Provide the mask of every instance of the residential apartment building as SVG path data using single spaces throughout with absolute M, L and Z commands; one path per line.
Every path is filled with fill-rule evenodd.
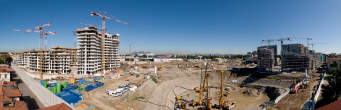
M 54 73 L 63 74 L 75 73 L 80 74 L 90 74 L 101 73 L 105 68 L 105 71 L 110 71 L 119 67 L 120 65 L 120 59 L 118 51 L 119 49 L 119 34 L 111 34 L 105 33 L 104 38 L 101 34 L 96 27 L 87 27 L 83 28 L 76 29 L 78 42 L 77 48 L 72 48 L 54 47 L 49 50 L 42 50 L 44 51 L 36 50 L 30 50 L 21 52 L 17 52 L 15 56 L 15 62 L 20 66 L 31 72 L 38 72 L 42 68 L 42 73 L 47 73 L 56 74 Z M 102 61 L 104 61 L 104 65 L 103 66 Z M 104 50 L 104 55 L 102 53 Z M 102 58 L 104 56 L 104 60 Z
M 70 67 L 72 63 L 73 65 L 75 60 L 75 53 L 77 49 L 72 48 L 54 47 L 49 50 L 42 50 L 44 51 L 36 50 L 30 50 L 16 53 L 16 57 L 15 62 L 21 67 L 22 67 L 31 72 L 38 72 L 41 68 L 43 73 L 51 73 L 56 74 L 54 73 L 62 74 L 66 74 L 71 72 L 71 71 Z
M 306 47 L 302 44 L 285 44 L 287 45 L 282 45 L 281 58 L 281 68 L 283 72 L 303 72 L 308 71 L 312 68 L 310 67 L 311 61 L 311 56 L 310 56 L 308 48 Z
M 81 28 L 77 29 L 78 41 L 78 47 L 77 56 L 78 70 L 78 74 L 93 74 L 97 73 L 102 72 L 103 67 L 101 66 L 104 66 L 105 72 L 106 71 L 110 71 L 120 66 L 119 61 L 120 61 L 118 51 L 119 44 L 120 42 L 118 38 L 119 38 L 119 34 L 111 34 L 105 33 L 104 39 L 101 34 L 96 27 L 84 27 L 86 28 Z M 105 58 L 104 59 L 104 65 L 102 64 L 103 59 L 102 59 L 103 55 Z M 102 53 L 102 51 L 104 51 L 104 56 Z
M 276 54 L 274 53 L 277 53 L 277 46 L 275 45 L 273 46 L 264 46 L 258 47 L 257 52 L 257 57 L 258 61 L 257 63 L 257 67 L 259 71 L 264 72 L 268 71 L 268 72 L 272 71 L 272 70 L 276 63 Z

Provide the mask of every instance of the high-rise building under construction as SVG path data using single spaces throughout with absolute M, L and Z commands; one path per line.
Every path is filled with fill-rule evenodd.
M 96 27 L 87 27 L 85 28 L 81 28 L 77 29 L 78 41 L 77 61 L 78 69 L 78 74 L 94 74 L 102 71 L 102 51 L 104 51 L 105 63 L 105 71 L 110 71 L 118 67 L 119 67 L 119 56 L 118 51 L 119 43 L 120 43 L 118 38 L 120 34 L 111 34 L 105 33 L 105 37 L 103 38 L 100 32 L 99 33 Z M 104 46 L 102 46 L 102 43 L 104 43 Z
M 275 61 L 277 54 L 277 46 L 275 45 L 271 45 L 267 46 L 262 46 L 258 47 L 257 52 L 258 60 L 257 67 L 259 70 L 260 71 L 272 71 L 273 68 L 276 64 L 276 59 Z
M 119 46 L 119 34 L 113 34 L 105 33 L 105 36 L 103 38 L 101 32 L 98 32 L 97 27 L 89 26 L 91 27 L 80 28 L 76 30 L 78 37 L 78 48 L 72 48 L 54 47 L 48 50 L 42 51 L 42 59 L 39 58 L 39 52 L 41 51 L 36 50 L 32 50 L 21 52 L 16 53 L 15 62 L 20 66 L 32 72 L 37 72 L 41 69 L 43 73 L 47 73 L 70 74 L 68 73 L 77 74 L 75 73 L 82 74 L 89 74 L 91 75 L 97 73 L 102 73 L 103 60 L 102 57 L 104 56 L 104 66 L 105 71 L 110 71 L 120 66 L 119 59 L 119 52 L 118 54 Z M 104 55 L 101 54 L 104 53 Z M 40 64 L 41 62 L 41 68 Z

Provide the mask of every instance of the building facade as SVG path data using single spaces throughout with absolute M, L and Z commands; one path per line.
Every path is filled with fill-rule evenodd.
M 276 64 L 277 46 L 275 45 L 271 45 L 273 46 L 262 46 L 258 47 L 257 52 L 257 57 L 258 61 L 257 63 L 257 67 L 259 70 L 260 71 L 264 71 L 262 72 L 268 71 L 272 71 L 273 68 Z
M 308 48 L 306 47 L 302 44 L 285 44 L 287 45 L 282 45 L 281 58 L 281 68 L 282 72 L 305 72 L 310 70 L 311 68 L 311 56 L 310 56 Z
M 18 65 L 18 66 L 22 67 L 31 72 L 39 72 L 40 68 L 42 71 L 44 73 L 56 74 L 54 73 L 62 74 L 66 74 L 71 72 L 71 71 L 70 67 L 72 63 L 73 65 L 75 60 L 75 53 L 77 49 L 72 48 L 54 47 L 49 50 L 42 50 L 44 51 L 36 50 L 30 50 L 16 53 L 15 61 Z
M 39 72 L 41 68 L 43 73 L 50 73 L 67 74 L 72 72 L 72 74 L 87 74 L 91 75 L 97 73 L 101 73 L 104 67 L 105 71 L 110 71 L 119 67 L 120 66 L 119 47 L 119 34 L 111 34 L 105 33 L 104 37 L 102 37 L 102 34 L 98 31 L 96 27 L 88 27 L 84 28 L 80 28 L 76 30 L 77 34 L 78 42 L 78 48 L 72 48 L 54 47 L 49 50 L 31 50 L 20 52 L 15 53 L 15 62 L 20 66 L 31 72 Z M 104 51 L 104 54 L 101 53 Z
M 106 71 L 110 71 L 120 66 L 119 61 L 120 61 L 119 56 L 118 49 L 119 51 L 119 44 L 120 42 L 118 38 L 119 38 L 119 34 L 110 34 L 106 33 L 103 38 L 101 33 L 100 33 L 96 27 L 87 27 L 85 28 L 81 28 L 77 29 L 78 41 L 77 61 L 78 69 L 78 74 L 94 74 L 103 71 L 103 66 L 102 68 L 103 65 L 105 70 Z M 103 61 L 102 57 L 105 56 L 104 60 L 104 66 L 103 64 L 102 60 Z M 104 51 L 104 55 L 103 56 L 102 51 Z

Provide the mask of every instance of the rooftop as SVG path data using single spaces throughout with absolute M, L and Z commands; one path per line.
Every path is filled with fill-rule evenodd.
M 73 110 L 64 103 L 60 103 L 60 104 L 55 105 L 43 108 L 39 109 L 40 110 Z
M 10 72 L 14 70 L 11 69 L 7 66 L 0 66 L 0 72 Z
M 317 110 L 341 110 L 341 100 L 338 100 L 334 102 L 329 104 L 316 109 Z

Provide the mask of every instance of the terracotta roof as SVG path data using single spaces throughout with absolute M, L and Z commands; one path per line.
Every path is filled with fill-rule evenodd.
M 15 107 L 6 107 L 0 106 L 0 110 L 28 110 L 27 104 L 23 101 L 15 101 L 14 106 Z
M 11 72 L 13 70 L 11 69 L 7 66 L 0 66 L 0 72 Z
M 4 84 L 1 84 L 0 82 L 0 110 L 28 110 L 27 104 L 23 101 L 18 101 L 12 102 L 12 97 L 20 97 L 21 95 L 20 91 L 17 87 L 17 86 L 16 82 L 4 82 Z M 12 107 L 5 107 L 1 105 L 5 102 L 14 103 L 14 106 Z
M 4 81 L 3 86 L 4 87 L 8 87 L 6 86 L 13 85 L 15 87 L 17 87 L 17 83 L 13 81 Z
M 7 101 L 12 101 L 12 99 L 4 95 L 1 95 L 0 98 L 0 102 Z
M 40 110 L 73 110 L 64 103 L 60 103 L 62 104 L 58 104 L 51 106 L 39 109 Z
M 23 101 L 16 101 L 15 106 L 16 110 L 28 110 L 27 104 Z
M 338 100 L 334 102 L 329 104 L 316 109 L 317 110 L 341 110 L 341 100 Z
M 5 92 L 6 96 L 11 97 L 18 97 L 22 96 L 22 95 L 19 90 L 20 89 L 6 89 Z

